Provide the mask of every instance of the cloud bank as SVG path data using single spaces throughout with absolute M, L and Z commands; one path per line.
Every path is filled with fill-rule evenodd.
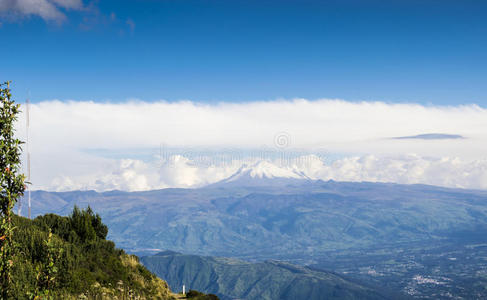
M 427 158 L 414 155 L 400 155 L 393 157 L 382 157 L 371 155 L 346 157 L 327 164 L 318 157 L 312 155 L 296 158 L 295 163 L 288 161 L 286 165 L 281 165 L 276 161 L 269 162 L 286 169 L 297 171 L 312 179 L 343 181 L 391 182 L 405 184 L 427 184 L 439 186 L 459 188 L 487 189 L 487 160 L 465 161 L 458 158 Z M 138 191 L 176 187 L 185 188 L 202 186 L 220 181 L 234 174 L 243 164 L 250 165 L 256 162 L 255 158 L 251 160 L 235 161 L 230 165 L 220 165 L 202 166 L 182 156 L 173 156 L 160 167 L 138 160 L 126 159 L 115 161 L 102 172 L 95 172 L 88 175 L 57 176 L 47 185 L 41 188 L 56 191 L 81 190 L 96 190 L 100 191 L 113 190 Z
M 286 167 L 299 169 L 311 178 L 353 181 L 374 181 L 408 183 L 422 183 L 454 187 L 487 188 L 487 110 L 476 105 L 460 106 L 424 106 L 416 104 L 391 104 L 380 102 L 351 102 L 325 99 L 313 101 L 296 99 L 259 102 L 204 104 L 189 101 L 171 102 L 160 101 L 152 103 L 136 100 L 120 103 L 44 101 L 31 106 L 31 120 L 30 143 L 32 162 L 32 179 L 35 188 L 54 190 L 85 189 L 108 190 L 112 189 L 131 190 L 144 190 L 158 188 L 199 186 L 217 181 L 229 176 L 243 164 L 263 158 L 282 165 L 282 155 L 286 156 Z M 202 163 L 190 154 L 208 148 L 217 153 L 221 149 L 233 149 L 254 155 L 240 155 L 223 160 L 210 153 L 208 163 Z M 141 158 L 130 154 L 135 149 L 158 149 L 161 144 L 172 149 L 181 149 L 180 153 L 174 152 L 162 158 L 157 156 Z M 461 139 L 446 138 L 436 139 L 411 138 L 407 139 L 393 139 L 389 137 L 415 137 L 432 133 L 444 133 L 465 137 Z M 17 125 L 19 137 L 24 138 L 25 122 L 22 115 Z M 274 154 L 260 157 L 254 153 L 270 151 Z

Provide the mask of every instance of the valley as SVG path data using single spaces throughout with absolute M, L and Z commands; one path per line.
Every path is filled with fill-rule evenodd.
M 66 216 L 74 205 L 91 207 L 100 214 L 110 228 L 108 236 L 120 247 L 131 253 L 146 256 L 166 250 L 195 255 L 236 258 L 249 262 L 262 262 L 268 260 L 277 260 L 338 274 L 388 292 L 398 292 L 402 295 L 415 298 L 478 299 L 487 295 L 486 285 L 487 191 L 452 189 L 423 185 L 405 185 L 384 183 L 316 181 L 270 168 L 263 172 L 247 169 L 226 181 L 197 189 L 168 189 L 140 192 L 127 192 L 115 191 L 100 193 L 94 191 L 52 192 L 36 191 L 32 193 L 33 215 L 50 211 Z

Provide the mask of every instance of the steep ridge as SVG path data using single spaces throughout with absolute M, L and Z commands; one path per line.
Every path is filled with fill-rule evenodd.
M 176 289 L 184 284 L 192 288 L 217 295 L 222 299 L 275 300 L 283 300 L 306 299 L 310 300 L 327 299 L 387 299 L 382 294 L 372 289 L 350 281 L 334 273 L 313 270 L 308 268 L 278 261 L 269 261 L 257 263 L 250 263 L 234 259 L 188 255 L 171 252 L 164 252 L 151 256 L 142 257 L 141 261 L 148 269 L 167 280 L 172 289 Z

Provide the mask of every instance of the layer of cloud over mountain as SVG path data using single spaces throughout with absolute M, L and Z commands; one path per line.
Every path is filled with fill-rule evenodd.
M 441 186 L 480 189 L 487 189 L 487 160 L 465 161 L 458 158 L 429 158 L 412 155 L 389 157 L 380 157 L 372 155 L 345 157 L 326 164 L 318 157 L 311 155 L 307 157 L 301 157 L 294 159 L 298 162 L 289 161 L 290 165 L 282 166 L 282 169 L 289 173 L 302 174 L 302 178 L 343 181 L 393 182 L 397 183 L 410 184 L 420 183 Z M 174 156 L 160 166 L 138 160 L 126 159 L 114 162 L 106 169 L 80 175 L 57 176 L 45 185 L 36 185 L 37 188 L 60 191 L 93 189 L 98 191 L 115 190 L 121 190 L 132 191 L 158 189 L 172 187 L 199 187 L 225 180 L 234 174 L 239 172 L 239 166 L 248 164 L 250 161 L 236 162 L 230 166 L 224 165 L 200 166 L 181 156 Z M 255 180 L 266 180 L 260 177 Z
M 205 104 L 187 101 L 175 102 L 162 101 L 150 103 L 135 100 L 123 103 L 111 103 L 46 101 L 31 105 L 30 142 L 34 188 L 44 188 L 52 190 L 83 189 L 107 190 L 111 189 L 136 190 L 170 187 L 193 187 L 216 182 L 230 176 L 244 164 L 252 164 L 260 160 L 267 160 L 277 164 L 296 169 L 311 178 L 357 181 L 382 181 L 404 183 L 423 183 L 454 187 L 487 188 L 486 154 L 487 144 L 487 109 L 475 105 L 438 107 L 413 104 L 391 104 L 380 102 L 349 102 L 341 100 L 311 100 L 297 99 L 261 102 Z M 181 150 L 161 159 L 155 156 L 142 158 L 127 154 L 110 155 L 126 148 L 128 154 L 135 149 L 158 149 L 161 144 Z M 469 138 L 461 139 L 393 139 L 389 137 L 412 137 L 429 132 L 443 132 Z M 212 157 L 220 149 L 235 149 L 252 155 L 231 155 L 223 161 L 220 157 Z M 215 153 L 207 155 L 205 163 L 193 156 L 203 149 L 214 149 Z M 22 115 L 17 126 L 19 137 L 25 138 L 25 121 Z M 103 150 L 105 154 L 101 155 L 95 149 Z

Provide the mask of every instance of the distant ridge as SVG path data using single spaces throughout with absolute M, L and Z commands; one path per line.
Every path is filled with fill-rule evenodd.
M 181 253 L 169 250 L 164 250 L 166 251 L 157 252 L 159 253 L 154 254 L 154 256 L 168 256 L 181 255 Z
M 264 262 L 252 263 L 236 259 L 208 256 L 186 255 L 170 251 L 164 251 L 165 255 L 158 255 L 142 257 L 141 262 L 150 270 L 165 279 L 172 288 L 176 289 L 184 284 L 192 288 L 209 293 L 217 294 L 223 300 L 237 299 L 258 300 L 282 300 L 307 299 L 311 300 L 332 299 L 349 299 L 376 300 L 389 299 L 382 292 L 355 282 L 335 273 L 326 271 L 320 271 L 282 261 L 270 260 Z M 402 299 L 398 295 L 395 299 Z

